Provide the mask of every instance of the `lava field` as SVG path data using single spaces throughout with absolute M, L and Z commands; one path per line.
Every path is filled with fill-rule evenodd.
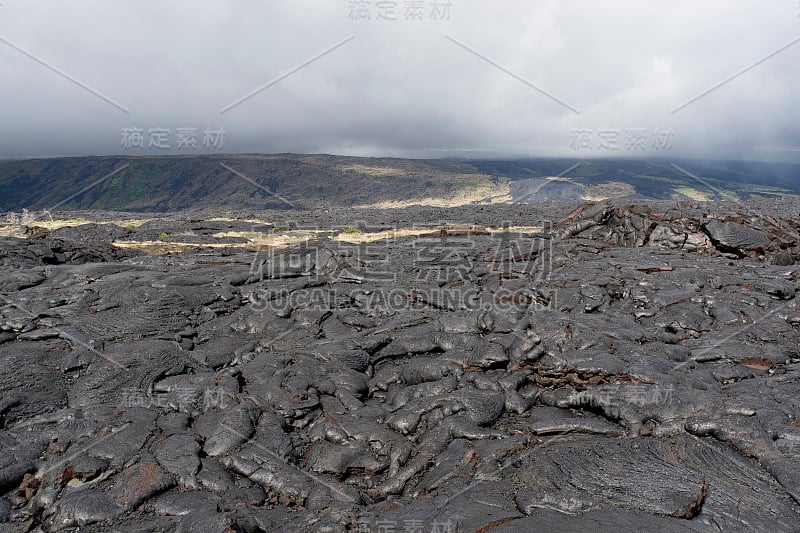
M 0 239 L 0 531 L 283 531 L 421 533 L 563 531 L 800 531 L 800 265 L 800 219 L 795 205 L 775 214 L 748 204 L 655 204 L 634 206 L 599 203 L 565 207 L 490 206 L 438 211 L 413 208 L 350 214 L 368 219 L 362 228 L 342 213 L 282 213 L 268 223 L 174 214 L 134 226 L 90 223 Z M 236 231 L 286 236 L 281 245 L 253 246 Z

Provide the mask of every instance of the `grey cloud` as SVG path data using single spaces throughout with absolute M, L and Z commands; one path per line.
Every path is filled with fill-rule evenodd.
M 121 128 L 170 128 L 172 153 L 193 153 L 175 148 L 174 133 L 178 127 L 225 127 L 225 152 L 325 152 L 374 155 L 408 155 L 455 154 L 462 150 L 519 155 L 561 156 L 638 155 L 625 150 L 626 130 L 647 130 L 647 155 L 659 155 L 650 139 L 656 131 L 671 131 L 669 156 L 781 158 L 800 150 L 797 133 L 800 42 L 673 114 L 674 109 L 800 36 L 800 6 L 791 0 L 760 3 L 753 0 L 662 3 L 653 1 L 509 1 L 493 4 L 476 0 L 451 0 L 450 20 L 430 21 L 431 0 L 425 0 L 425 21 L 403 20 L 405 0 L 397 0 L 397 21 L 376 20 L 376 2 L 370 2 L 372 20 L 351 20 L 348 0 L 273 2 L 168 1 L 8 0 L 0 7 L 0 35 L 131 111 L 127 114 L 2 42 L 0 50 L 4 71 L 0 92 L 0 157 L 128 153 L 121 145 Z M 226 112 L 220 110 L 350 36 L 354 39 Z M 619 150 L 600 150 L 598 135 L 603 130 L 618 132 Z M 576 150 L 575 136 L 577 131 L 591 132 L 591 150 Z M 525 84 L 536 86 L 580 110 L 578 114 Z M 447 35 L 515 75 L 510 75 L 454 43 Z

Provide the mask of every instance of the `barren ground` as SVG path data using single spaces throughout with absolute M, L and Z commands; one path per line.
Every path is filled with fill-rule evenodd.
M 498 205 L 300 212 L 139 214 L 99 212 L 61 214 L 29 228 L 0 227 L 0 493 L 0 530 L 168 531 L 572 531 L 589 527 L 597 531 L 797 531 L 800 527 L 800 341 L 798 204 L 789 198 L 743 204 L 664 203 L 647 205 Z

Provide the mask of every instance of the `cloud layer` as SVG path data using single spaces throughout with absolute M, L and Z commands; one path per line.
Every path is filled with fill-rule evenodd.
M 661 156 L 785 160 L 800 150 L 798 91 L 800 84 L 800 8 L 795 1 L 716 0 L 663 2 L 624 0 L 600 2 L 561 0 L 485 2 L 477 0 L 368 1 L 295 0 L 291 2 L 122 0 L 5 0 L 0 7 L 0 61 L 5 67 L 0 92 L 0 158 L 127 153 L 308 152 L 367 155 L 426 156 Z M 122 146 L 122 128 L 143 129 L 143 149 Z M 224 130 L 224 146 L 203 146 L 205 129 Z M 196 128 L 196 147 L 177 143 L 178 128 Z M 164 150 L 151 145 L 150 129 L 169 129 Z

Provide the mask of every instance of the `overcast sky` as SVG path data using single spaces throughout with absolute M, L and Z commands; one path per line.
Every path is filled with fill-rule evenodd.
M 425 0 L 419 1 L 279 0 L 0 0 L 0 158 L 95 154 L 282 152 L 406 156 L 635 156 L 785 159 L 800 151 L 800 5 L 797 0 L 605 0 Z

